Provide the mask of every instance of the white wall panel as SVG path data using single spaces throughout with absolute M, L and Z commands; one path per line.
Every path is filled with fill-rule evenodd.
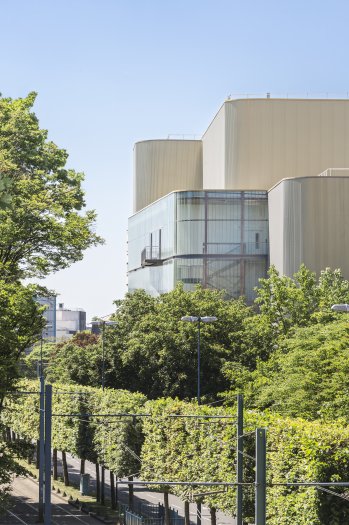
M 225 124 L 226 120 L 225 115 L 227 109 L 224 103 L 203 136 L 203 187 L 206 189 L 225 189 L 226 157 L 226 149 L 225 145 L 226 139 L 226 128 Z
M 269 192 L 270 257 L 270 263 L 275 265 L 281 273 L 291 276 L 298 270 L 301 263 L 318 273 L 327 267 L 336 268 L 341 268 L 345 278 L 349 279 L 349 177 L 335 177 L 311 177 L 283 180 Z
M 213 131 L 217 126 L 224 113 L 226 134 L 225 141 L 225 188 L 230 189 L 269 189 L 283 178 L 294 177 L 314 176 L 331 167 L 349 167 L 349 100 L 325 100 L 257 99 L 245 99 L 241 100 L 226 101 L 216 118 L 217 124 L 213 124 Z M 204 138 L 204 159 L 206 144 Z M 218 182 L 221 184 L 221 174 Z M 215 173 L 211 167 L 211 174 Z M 205 136 L 210 132 L 211 126 Z
M 134 149 L 134 212 L 138 211 L 165 195 L 173 191 L 180 190 L 198 190 L 202 189 L 202 144 L 201 140 L 151 140 L 136 143 Z

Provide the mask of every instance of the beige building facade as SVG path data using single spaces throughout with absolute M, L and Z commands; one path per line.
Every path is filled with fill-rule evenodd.
M 173 192 L 187 191 L 188 221 L 194 222 L 202 219 L 201 212 L 206 218 L 202 232 L 194 237 L 206 239 L 200 246 L 192 240 L 188 229 L 187 252 L 180 255 L 188 260 L 186 275 L 194 275 L 192 284 L 214 282 L 214 286 L 226 289 L 231 279 L 230 296 L 246 295 L 252 299 L 253 293 L 237 283 L 245 283 L 246 254 L 249 249 L 248 269 L 253 278 L 247 286 L 254 287 L 259 278 L 266 275 L 268 264 L 274 264 L 282 274 L 292 276 L 302 262 L 318 273 L 326 267 L 341 268 L 345 277 L 349 278 L 347 219 L 349 196 L 349 100 L 317 99 L 255 99 L 225 100 L 200 140 L 153 140 L 136 143 L 134 151 L 134 214 L 130 219 L 131 239 L 138 239 L 137 250 L 130 245 L 129 288 L 146 287 L 152 274 L 152 294 L 156 293 L 156 283 L 161 272 L 165 272 L 167 285 L 159 294 L 174 286 L 184 272 L 171 275 L 170 265 L 177 266 L 175 252 L 166 260 L 161 258 L 161 246 L 169 243 L 165 233 L 169 230 L 164 198 Z M 139 252 L 143 242 L 143 256 L 151 245 L 157 246 L 157 258 L 145 265 Z M 174 241 L 180 233 L 177 229 L 177 215 L 183 212 L 175 207 L 170 210 Z M 259 191 L 267 195 L 267 217 L 259 203 Z M 205 270 L 211 264 L 217 279 L 206 279 Z M 215 248 L 216 253 L 208 253 L 208 237 L 211 252 Z M 233 266 L 237 270 L 231 278 Z M 141 230 L 144 237 L 136 236 Z M 158 211 L 162 206 L 161 219 Z

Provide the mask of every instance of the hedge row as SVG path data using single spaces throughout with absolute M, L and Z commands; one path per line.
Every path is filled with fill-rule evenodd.
M 162 480 L 181 481 L 235 481 L 236 446 L 235 409 L 213 408 L 170 399 L 147 401 L 143 395 L 120 390 L 105 390 L 55 383 L 53 387 L 53 414 L 83 414 L 80 418 L 57 416 L 53 417 L 53 447 L 67 451 L 78 457 L 101 463 L 123 478 L 139 472 L 142 479 L 158 481 Z M 340 525 L 349 522 L 349 504 L 345 500 L 314 487 L 300 488 L 288 487 L 279 484 L 287 482 L 316 481 L 339 481 L 348 479 L 349 431 L 343 422 L 328 424 L 247 412 L 245 416 L 246 442 L 245 481 L 254 481 L 254 461 L 247 456 L 254 456 L 254 428 L 263 426 L 267 428 L 267 503 L 268 525 Z M 38 396 L 26 395 L 10 398 L 2 415 L 3 422 L 26 439 L 37 439 L 39 417 Z M 202 488 L 171 487 L 171 491 L 188 501 L 201 500 L 208 506 L 235 514 L 235 489 L 220 491 L 209 488 L 204 496 Z M 253 486 L 245 488 L 245 516 L 253 519 Z M 150 414 L 152 417 L 110 417 L 90 418 L 87 414 Z M 40 389 L 36 381 L 23 381 L 20 388 L 34 391 Z M 230 415 L 233 419 L 213 419 L 204 417 L 214 415 Z M 201 418 L 171 417 L 175 415 L 197 415 Z M 345 489 L 335 488 L 338 493 L 344 493 Z

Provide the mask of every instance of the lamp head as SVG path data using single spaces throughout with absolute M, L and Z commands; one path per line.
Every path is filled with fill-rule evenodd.
M 349 304 L 335 304 L 331 306 L 331 310 L 337 312 L 349 312 Z

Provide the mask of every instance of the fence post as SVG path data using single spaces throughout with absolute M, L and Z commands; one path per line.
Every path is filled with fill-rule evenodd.
M 266 525 L 266 428 L 256 428 L 256 467 L 255 490 L 255 525 Z
M 237 449 L 236 472 L 237 489 L 236 496 L 236 505 L 237 509 L 236 516 L 236 525 L 243 525 L 243 486 L 239 484 L 243 482 L 243 418 L 243 397 L 240 393 L 237 396 Z
M 45 390 L 45 498 L 44 525 L 51 525 L 51 436 L 52 414 L 52 385 L 46 385 Z

